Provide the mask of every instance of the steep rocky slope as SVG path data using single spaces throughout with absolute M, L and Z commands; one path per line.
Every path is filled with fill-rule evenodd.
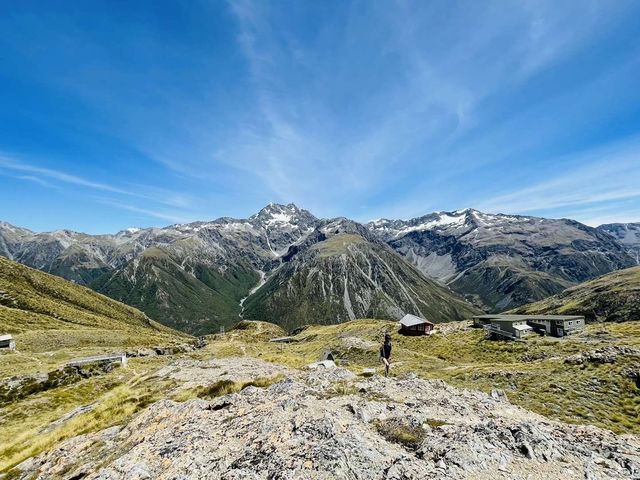
M 382 238 L 395 250 L 403 255 L 425 274 L 443 282 L 455 290 L 474 299 L 478 303 L 492 310 L 504 310 L 547 297 L 576 283 L 591 279 L 608 272 L 632 266 L 635 262 L 623 247 L 608 234 L 571 220 L 562 219 L 558 220 L 510 215 L 487 214 L 471 209 L 452 212 L 441 212 L 406 221 L 379 220 L 368 224 L 369 229 Z
M 384 245 L 367 239 L 357 233 L 359 225 L 343 220 L 339 220 L 323 226 L 315 237 L 317 242 L 291 255 L 260 289 L 245 302 L 245 317 L 269 320 L 288 329 L 307 323 L 337 323 L 358 318 L 400 319 L 405 313 L 412 313 L 426 317 L 435 322 L 468 318 L 478 312 L 475 308 L 446 288 L 426 278 L 414 267 Z
M 180 362 L 156 375 L 183 378 L 184 371 L 198 383 L 223 382 L 240 377 L 286 375 L 285 379 L 265 388 L 249 386 L 238 392 L 210 400 L 195 399 L 181 403 L 167 400 L 156 402 L 126 424 L 69 439 L 50 451 L 20 464 L 11 472 L 12 478 L 39 479 L 55 477 L 93 479 L 157 478 L 228 479 L 329 479 L 333 478 L 374 479 L 474 478 L 479 479 L 513 478 L 546 479 L 626 479 L 640 476 L 640 442 L 636 436 L 620 436 L 594 427 L 572 426 L 549 420 L 508 403 L 503 396 L 456 389 L 440 381 L 421 380 L 412 375 L 386 379 L 378 376 L 366 380 L 342 369 L 300 374 L 252 359 L 228 359 L 209 362 Z
M 640 264 L 640 223 L 615 223 L 611 224 L 605 224 L 596 228 L 609 234 L 618 240 L 623 246 L 627 248 L 629 254 L 635 259 L 637 264 Z
M 580 314 L 585 316 L 588 321 L 621 321 L 640 320 L 640 267 L 634 267 L 605 275 L 594 280 L 571 287 L 558 294 L 538 302 L 523 306 L 513 311 L 516 313 Z

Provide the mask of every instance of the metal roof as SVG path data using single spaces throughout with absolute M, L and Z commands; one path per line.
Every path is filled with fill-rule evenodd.
M 422 318 L 411 314 L 406 314 L 400 321 L 400 322 L 403 326 L 408 327 L 423 324 L 428 324 L 433 325 L 433 323 L 428 321 L 428 320 Z
M 584 316 L 574 315 L 537 315 L 515 314 L 486 314 L 482 315 L 477 315 L 472 318 L 479 319 L 503 321 L 520 321 L 524 320 L 535 321 L 554 321 L 577 320 L 584 319 Z
M 12 335 L 0 335 L 0 341 L 13 340 Z

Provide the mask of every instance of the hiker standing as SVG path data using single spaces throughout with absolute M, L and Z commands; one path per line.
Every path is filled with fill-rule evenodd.
M 380 348 L 380 357 L 385 366 L 385 376 L 389 376 L 390 363 L 390 359 L 392 347 L 391 342 L 391 334 L 386 333 L 384 338 L 384 342 Z

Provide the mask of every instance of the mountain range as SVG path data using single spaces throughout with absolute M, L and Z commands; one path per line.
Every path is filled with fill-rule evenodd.
M 379 220 L 368 224 L 369 229 L 383 239 L 396 251 L 403 255 L 425 274 L 442 282 L 470 299 L 484 310 L 501 311 L 538 300 L 559 292 L 570 286 L 612 271 L 636 265 L 637 261 L 630 253 L 633 246 L 629 243 L 624 245 L 604 229 L 590 227 L 573 220 L 483 213 L 471 208 L 459 211 L 434 213 L 410 220 Z
M 575 221 L 483 213 L 473 209 L 434 213 L 410 220 L 379 220 L 363 224 L 344 218 L 320 219 L 293 204 L 270 204 L 248 219 L 220 218 L 214 221 L 172 225 L 164 228 L 131 228 L 112 235 L 91 235 L 66 230 L 38 233 L 0 221 L 0 255 L 70 280 L 138 308 L 158 322 L 194 334 L 205 334 L 236 323 L 241 318 L 268 320 L 290 329 L 309 323 L 331 324 L 362 317 L 396 319 L 410 312 L 437 322 L 465 318 L 481 310 L 503 310 L 548 297 L 582 281 L 638 264 L 638 224 L 590 227 Z

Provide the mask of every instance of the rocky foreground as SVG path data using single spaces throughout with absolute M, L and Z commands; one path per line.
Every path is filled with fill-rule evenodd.
M 199 399 L 179 403 L 167 400 L 157 402 L 136 416 L 129 424 L 66 440 L 53 450 L 20 464 L 18 478 L 113 479 L 458 479 L 640 479 L 640 440 L 635 436 L 619 436 L 602 429 L 558 423 L 510 404 L 498 391 L 492 395 L 454 388 L 441 381 L 424 381 L 413 376 L 361 378 L 342 368 L 301 372 L 247 358 L 201 361 L 183 360 L 158 372 L 159 377 L 183 381 L 181 389 L 220 381 L 272 376 L 282 379 L 266 388 L 251 387 L 210 401 Z

